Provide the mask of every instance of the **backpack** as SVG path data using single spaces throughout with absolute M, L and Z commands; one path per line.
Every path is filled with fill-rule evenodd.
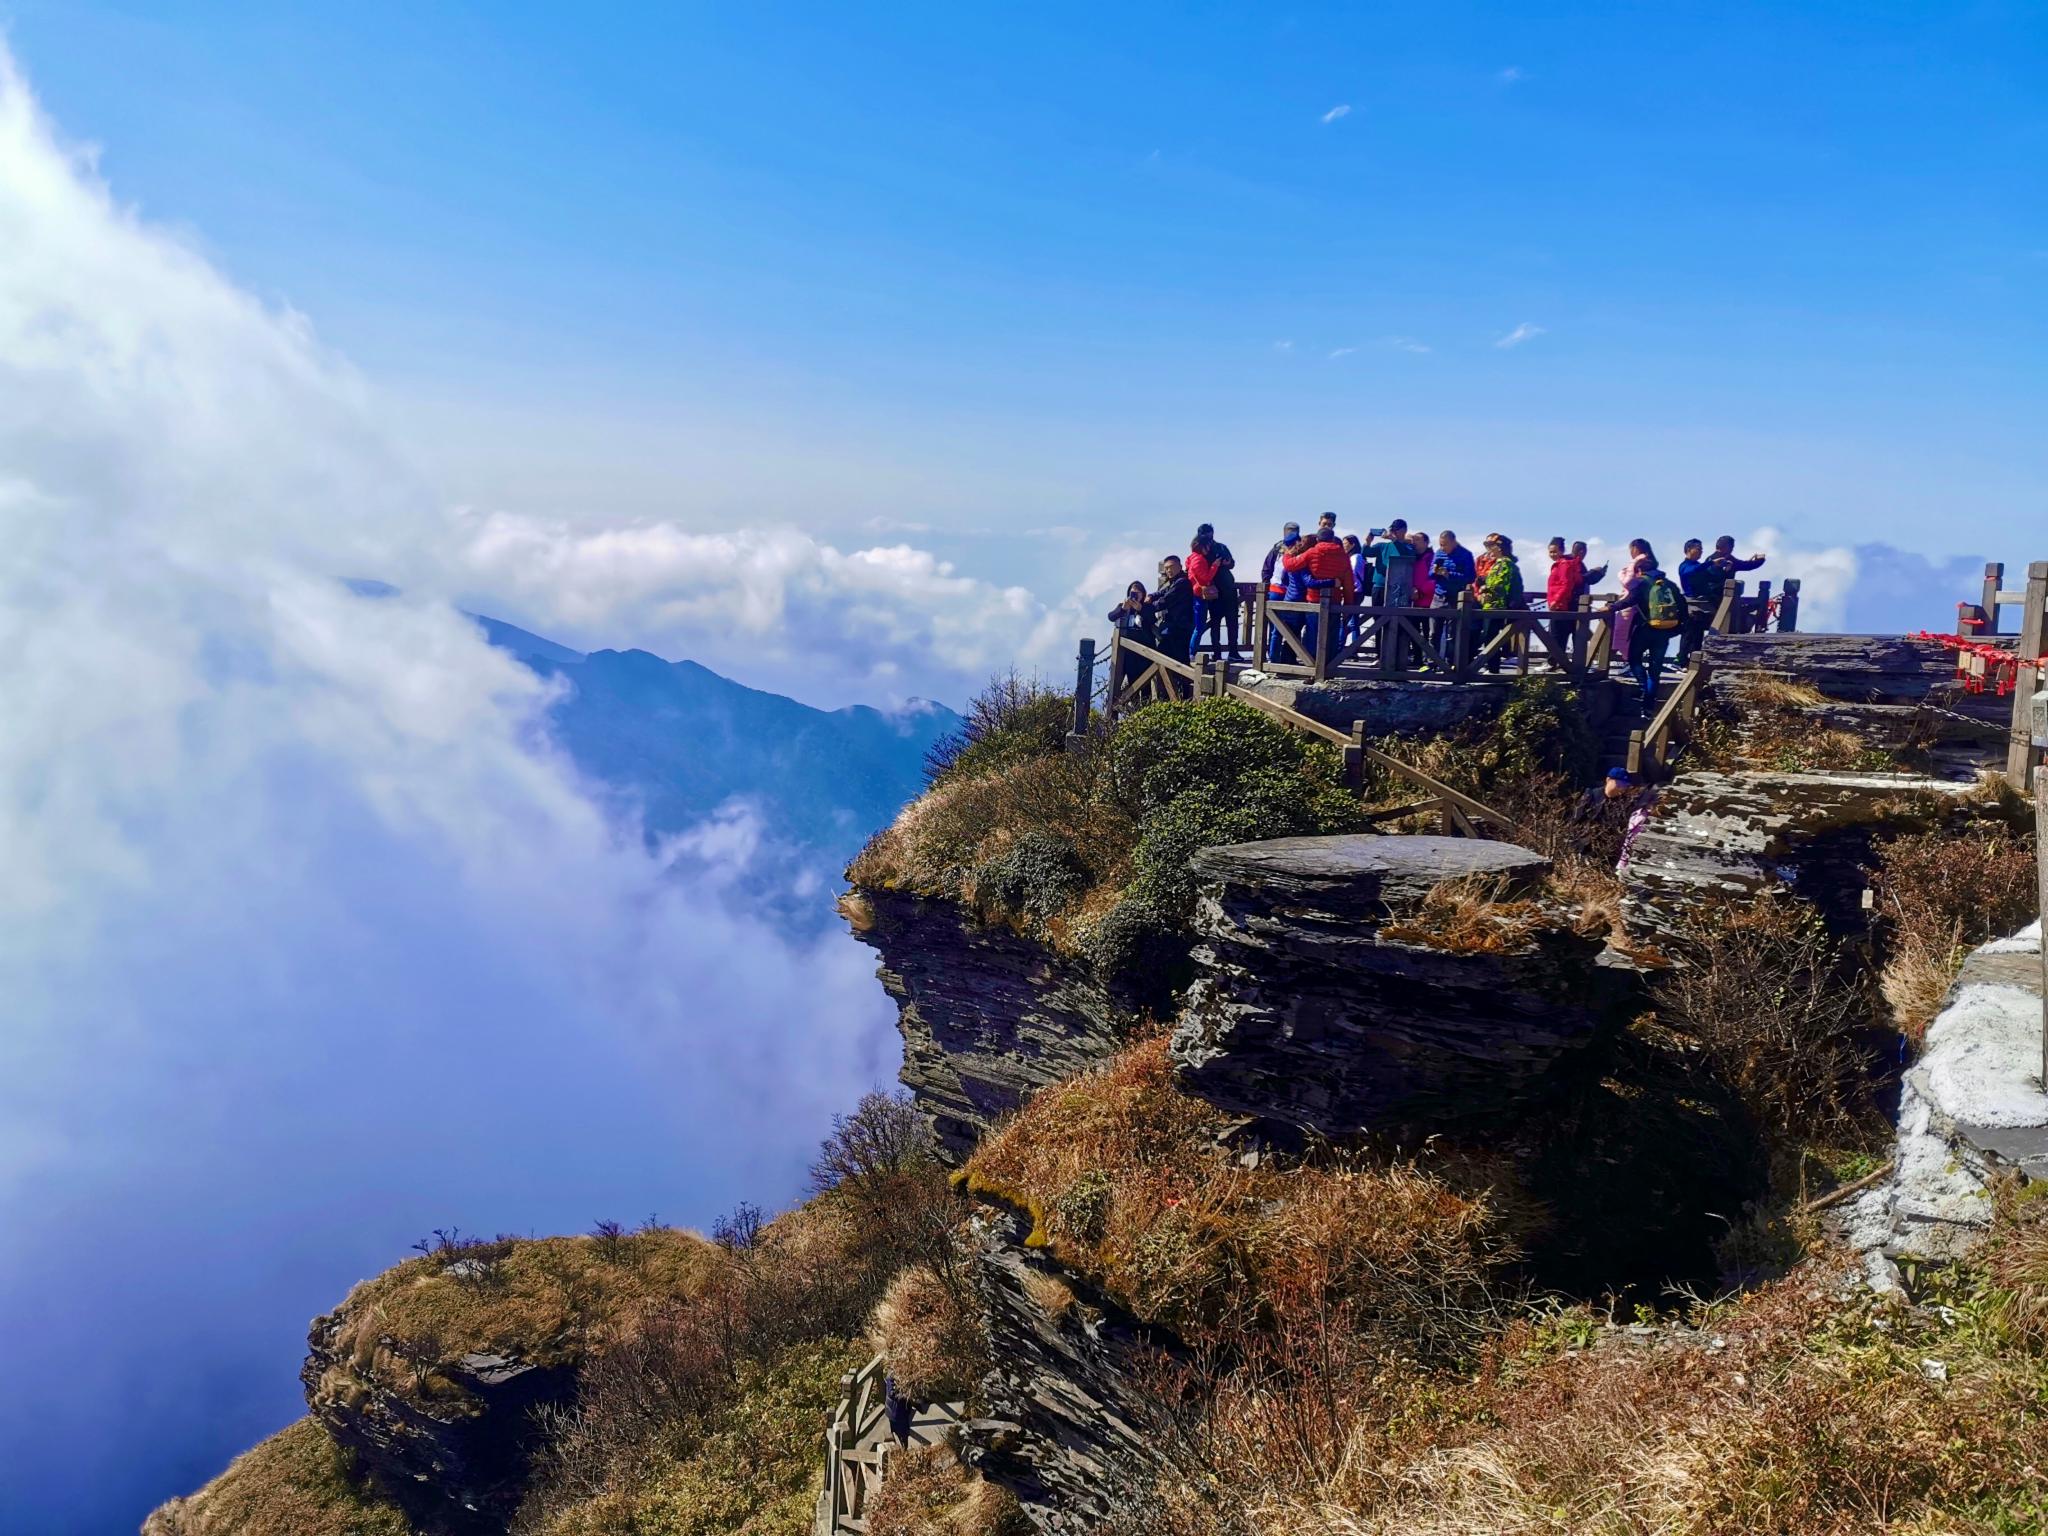
M 1651 629 L 1662 631 L 1675 630 L 1681 627 L 1685 610 L 1684 599 L 1675 585 L 1661 574 L 1650 579 L 1645 595 L 1645 608 Z

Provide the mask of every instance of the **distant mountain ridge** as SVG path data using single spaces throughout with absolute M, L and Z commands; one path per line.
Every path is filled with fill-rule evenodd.
M 825 917 L 845 863 L 923 789 L 926 750 L 961 724 L 955 711 L 923 699 L 894 712 L 859 704 L 827 711 L 738 683 L 690 660 L 669 661 L 643 650 L 581 652 L 498 619 L 472 614 L 488 640 L 536 672 L 568 685 L 549 713 L 553 736 L 582 773 L 642 824 L 651 843 L 691 836 L 722 817 L 727 832 L 717 856 L 745 856 L 744 894 L 785 918 Z

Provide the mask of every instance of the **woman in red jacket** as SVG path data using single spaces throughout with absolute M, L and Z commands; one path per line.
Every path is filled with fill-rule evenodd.
M 1569 657 L 1575 620 L 1566 616 L 1575 613 L 1580 598 L 1587 590 L 1587 572 L 1583 559 L 1569 552 L 1566 542 L 1559 536 L 1549 540 L 1548 551 L 1551 562 L 1546 589 L 1546 607 L 1553 616 L 1548 625 L 1551 642 L 1560 655 Z

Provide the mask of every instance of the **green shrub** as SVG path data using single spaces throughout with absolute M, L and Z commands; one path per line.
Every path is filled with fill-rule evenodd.
M 1011 764 L 1063 752 L 1072 714 L 1071 697 L 1036 679 L 1021 678 L 1014 672 L 996 677 L 970 701 L 960 729 L 940 739 L 925 754 L 928 785 L 992 772 Z
M 1521 780 L 1561 773 L 1577 784 L 1595 779 L 1600 763 L 1600 744 L 1587 722 L 1576 691 L 1552 677 L 1522 679 L 1485 739 L 1478 766 L 1482 785 L 1489 786 L 1500 780 Z
M 1070 842 L 1052 833 L 1035 831 L 1023 834 L 1010 847 L 975 870 L 974 882 L 980 901 L 1043 920 L 1059 914 L 1090 885 L 1090 873 Z
M 1196 896 L 1188 860 L 1202 847 L 1286 836 L 1349 831 L 1361 826 L 1359 802 L 1342 784 L 1340 759 L 1332 749 L 1291 732 L 1250 706 L 1228 700 L 1161 702 L 1131 717 L 1110 737 L 1096 793 L 1134 821 L 1139 831 L 1132 852 L 1133 877 L 1119 902 L 1092 928 L 1086 944 L 1096 967 L 1113 976 L 1129 976 L 1185 959 L 1184 929 Z
M 1340 758 L 1332 748 L 1291 732 L 1255 708 L 1233 700 L 1173 701 L 1147 708 L 1125 720 L 1111 738 L 1098 793 L 1116 803 L 1141 824 L 1191 791 L 1209 791 L 1225 804 L 1268 785 L 1308 801 L 1334 805 L 1344 799 Z

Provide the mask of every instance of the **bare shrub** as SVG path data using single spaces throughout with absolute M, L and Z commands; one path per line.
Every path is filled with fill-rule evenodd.
M 960 728 L 935 742 L 925 753 L 927 781 L 933 785 L 947 778 L 982 773 L 1029 758 L 1061 754 L 1072 719 L 1072 701 L 1066 693 L 1035 678 L 1025 678 L 1013 671 L 996 676 L 970 700 Z
M 1669 967 L 1655 983 L 1660 1013 L 1699 1042 L 1718 1076 L 1736 1091 L 1761 1126 L 1780 1136 L 1855 1141 L 1870 1133 L 1870 1051 L 1858 1034 L 1870 1011 L 1867 990 L 1859 973 L 1844 963 L 1838 947 L 1812 906 L 1790 897 L 1745 905 L 1718 901 L 1693 910 L 1684 921 Z
M 620 1222 L 606 1219 L 594 1223 L 590 1235 L 600 1257 L 606 1263 L 617 1264 L 626 1261 L 629 1247 L 626 1230 Z
M 958 1259 L 956 1233 L 963 1213 L 951 1189 L 946 1171 L 935 1159 L 928 1122 L 904 1094 L 869 1093 L 850 1115 L 838 1116 L 811 1170 L 812 1189 L 822 1198 L 843 1207 L 867 1237 L 877 1274 L 875 1293 L 906 1263 L 924 1264 L 963 1304 L 967 1287 Z

